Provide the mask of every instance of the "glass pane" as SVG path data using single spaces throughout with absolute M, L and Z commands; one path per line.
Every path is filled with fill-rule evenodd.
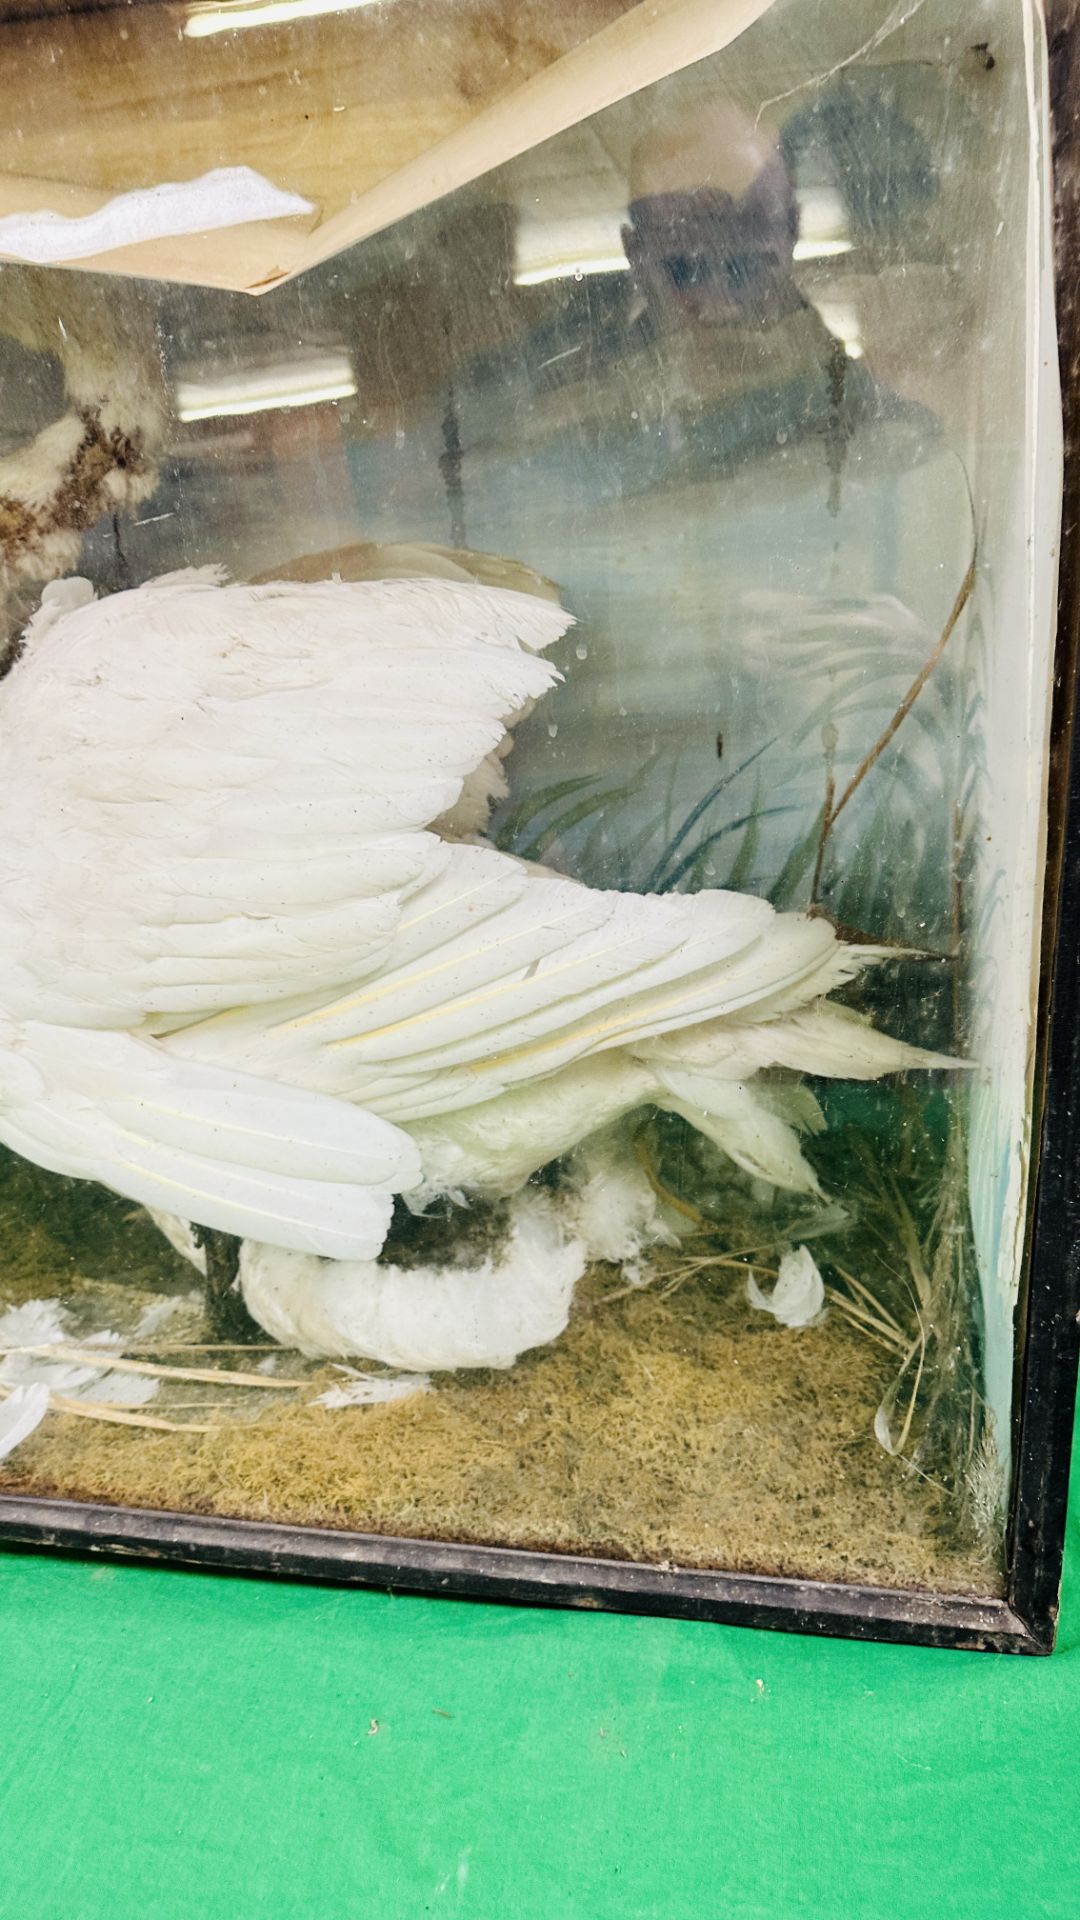
M 639 32 L 625 6 L 461 8 L 280 6 L 233 8 L 144 6 L 5 22 L 19 121 L 1 143 L 0 246 L 41 257 L 42 209 L 80 219 L 124 193 L 240 165 L 326 211 L 302 163 L 308 113 L 337 211 L 546 70 L 556 133 L 446 192 L 414 190 L 409 214 L 256 297 L 227 287 L 268 244 L 206 187 L 220 224 L 146 255 L 126 202 L 93 265 L 0 267 L 0 534 L 8 674 L 0 693 L 7 975 L 1 1058 L 0 1487 L 130 1504 L 719 1568 L 979 1593 L 1000 1591 L 1031 1102 L 1060 453 L 1049 258 L 1043 35 L 1024 0 L 892 10 L 880 0 L 736 7 L 706 60 L 650 39 L 641 58 L 681 66 L 618 99 L 592 55 L 599 111 L 559 115 L 557 63 L 608 30 Z M 94 136 L 82 178 L 70 145 L 94 76 Z M 266 218 L 307 241 L 314 217 L 286 208 Z M 380 113 L 356 48 L 380 48 Z

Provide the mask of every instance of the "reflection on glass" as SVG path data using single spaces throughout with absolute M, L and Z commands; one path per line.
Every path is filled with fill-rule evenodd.
M 982 1592 L 999 1586 L 1028 1133 L 1052 592 L 1053 393 L 1034 379 L 1047 312 L 1034 16 L 1011 0 L 993 6 L 993 59 L 952 35 L 936 1 L 882 40 L 883 9 L 780 0 L 722 53 L 631 94 L 266 294 L 11 265 L 0 270 L 0 363 L 9 400 L 0 499 L 8 672 L 0 706 L 35 782 L 54 760 L 88 811 L 18 843 L 38 900 L 26 965 L 36 987 L 13 1021 L 86 1026 L 87 1045 L 18 1038 L 48 1095 L 14 1077 L 0 1114 L 6 1259 L 0 1286 L 0 1395 L 52 1394 L 6 1455 L 1 1483 L 103 1499 L 672 1562 Z M 18 694 L 81 633 L 104 678 L 42 709 Z M 125 700 L 152 716 L 90 778 L 86 743 Z M 155 1050 L 167 1078 L 152 1096 L 117 1041 Z M 233 586 L 154 580 L 189 567 L 226 569 Z M 152 987 L 123 1001 L 132 945 Z M 190 8 L 189 36 L 238 13 Z M 66 833 L 94 884 L 72 892 Z

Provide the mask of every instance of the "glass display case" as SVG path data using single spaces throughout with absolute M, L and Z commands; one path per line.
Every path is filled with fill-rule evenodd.
M 1075 161 L 1072 7 L 1025 0 L 574 0 L 22 1 L 0 8 L 0 55 L 12 109 L 0 137 L 0 952 L 0 1537 L 391 1585 L 1023 1651 L 1053 1645 L 1077 1348 L 1076 1027 L 1080 854 L 1068 827 L 1074 663 Z

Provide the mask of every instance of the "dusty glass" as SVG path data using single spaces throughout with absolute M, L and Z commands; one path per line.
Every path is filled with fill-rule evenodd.
M 954 1594 L 1000 1595 L 1030 1155 L 1060 482 L 1043 23 L 1024 0 L 674 5 L 204 4 L 7 12 L 0 41 L 15 121 L 0 138 L 0 534 L 8 672 L 0 688 L 4 992 L 0 1060 L 0 1490 L 146 1508 Z

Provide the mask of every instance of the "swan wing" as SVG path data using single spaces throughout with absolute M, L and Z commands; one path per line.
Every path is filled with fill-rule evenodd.
M 21 1033 L 17 1056 L 0 1056 L 5 1097 L 0 1106 L 0 1140 L 15 1152 L 57 1173 L 99 1182 L 146 1206 L 241 1237 L 247 1236 L 299 1253 L 349 1260 L 372 1260 L 379 1252 L 390 1220 L 395 1193 L 418 1184 L 420 1156 L 410 1138 L 397 1127 L 353 1104 L 220 1066 L 170 1057 L 158 1044 L 123 1033 L 58 1028 L 31 1022 Z
M 570 624 L 562 609 L 527 594 L 446 579 L 227 585 L 210 569 L 171 576 L 98 602 L 66 581 L 48 589 L 21 658 L 0 691 L 0 869 L 5 905 L 0 927 L 5 1009 L 16 1016 L 79 1026 L 177 1026 L 227 1008 L 272 1002 L 366 977 L 379 966 L 398 927 L 404 902 L 442 870 L 450 851 L 428 827 L 457 802 L 467 777 L 502 741 L 508 718 L 550 686 L 556 671 L 536 654 Z
M 214 1059 L 352 1099 L 402 1124 L 486 1102 L 600 1052 L 645 1047 L 651 1040 L 719 1020 L 745 1025 L 782 1007 L 810 1005 L 848 978 L 874 954 L 842 945 L 827 921 L 775 912 L 766 900 L 731 892 L 646 896 L 591 889 L 482 846 L 454 846 L 443 870 L 409 899 L 376 976 L 277 1007 L 251 1006 L 190 1027 L 164 1041 L 170 1051 Z

